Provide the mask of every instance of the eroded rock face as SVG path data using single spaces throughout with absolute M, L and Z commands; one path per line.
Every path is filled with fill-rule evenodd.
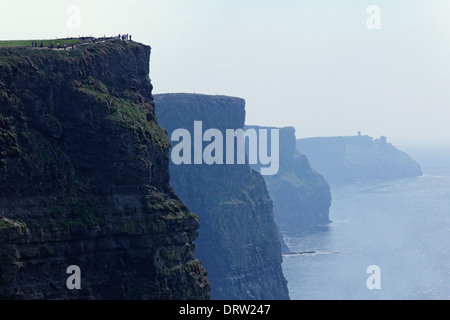
M 246 165 L 178 165 L 170 164 L 171 183 L 182 200 L 200 219 L 199 237 L 196 241 L 196 255 L 208 271 L 208 278 L 211 284 L 211 295 L 213 299 L 268 299 L 289 299 L 287 284 L 282 272 L 281 264 L 282 260 L 280 246 L 273 214 L 272 202 L 267 191 L 263 177 Z M 201 121 L 205 131 L 211 128 L 219 129 L 225 137 L 225 130 L 243 128 L 245 120 L 245 101 L 239 98 L 190 94 L 155 95 L 155 104 L 158 120 L 171 137 L 174 130 L 184 128 L 193 133 L 194 121 Z
M 279 143 L 280 165 L 279 172 L 275 175 L 269 176 L 264 176 L 270 196 L 274 203 L 274 212 L 275 220 L 282 234 L 300 230 L 314 226 L 325 225 L 330 223 L 329 214 L 332 198 L 329 184 L 322 176 L 312 169 L 306 156 L 298 152 L 296 148 L 296 137 L 294 127 L 276 128 L 253 126 L 248 126 L 247 129 L 262 130 L 278 129 L 280 138 Z M 259 171 L 260 167 L 259 165 L 252 166 L 255 170 Z
M 169 142 L 166 134 L 156 122 L 149 72 L 150 47 L 135 43 L 117 41 L 76 48 L 72 51 L 13 49 L 0 49 L 0 299 L 209 299 L 209 285 L 205 271 L 199 261 L 194 258 L 194 240 L 197 236 L 198 220 L 178 198 L 169 183 Z M 82 289 L 71 291 L 66 288 L 67 268 L 71 265 L 77 265 L 81 268 Z

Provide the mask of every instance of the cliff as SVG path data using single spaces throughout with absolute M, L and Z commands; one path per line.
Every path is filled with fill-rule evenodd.
M 198 219 L 177 197 L 169 183 L 169 142 L 165 132 L 156 122 L 149 71 L 150 47 L 132 42 L 126 43 L 118 41 L 80 47 L 69 51 L 18 49 L 0 49 L 0 299 L 209 299 L 209 286 L 205 271 L 199 261 L 195 259 L 193 242 L 197 235 Z M 77 265 L 81 270 L 81 290 L 70 290 L 66 287 L 67 267 Z
M 297 146 L 301 153 L 307 155 L 313 168 L 321 174 L 331 183 L 336 183 L 360 180 L 381 180 L 394 179 L 408 177 L 416 177 L 422 175 L 422 171 L 420 165 L 407 154 L 399 150 L 390 143 L 387 142 L 385 136 L 378 139 L 374 139 L 370 136 L 358 135 L 360 136 L 317 138 L 301 139 L 297 141 Z
M 296 147 L 296 142 L 295 129 L 291 127 L 281 128 L 277 128 L 253 126 L 245 127 L 257 130 L 264 129 L 279 129 L 279 172 L 275 175 L 270 175 L 264 176 L 269 194 L 273 201 L 275 221 L 279 227 L 282 234 L 289 231 L 294 231 L 307 227 L 317 225 L 323 225 L 329 223 L 329 209 L 331 205 L 331 196 L 330 187 L 323 177 L 312 169 L 306 156 L 299 153 Z M 260 171 L 260 165 L 251 165 L 255 170 Z
M 190 165 L 186 164 L 178 165 L 170 164 L 171 183 L 179 196 L 200 219 L 199 237 L 196 241 L 196 255 L 208 271 L 208 278 L 211 284 L 211 295 L 213 299 L 251 300 L 256 299 L 272 300 L 277 299 L 289 299 L 287 284 L 281 269 L 282 258 L 279 241 L 273 215 L 272 202 L 269 196 L 262 176 L 251 169 L 247 164 L 241 165 Z M 238 98 L 189 94 L 155 95 L 156 114 L 161 125 L 167 130 L 170 138 L 175 129 L 184 128 L 193 133 L 194 121 L 202 121 L 204 131 L 213 127 L 225 135 L 225 130 L 243 128 L 245 120 L 245 101 Z M 208 143 L 203 143 L 204 148 Z

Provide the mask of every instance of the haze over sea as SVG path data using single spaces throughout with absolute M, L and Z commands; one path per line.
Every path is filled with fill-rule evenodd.
M 331 186 L 333 201 L 330 211 L 330 219 L 334 222 L 326 226 L 284 235 L 286 242 L 292 252 L 316 252 L 312 253 L 283 256 L 283 268 L 292 300 L 377 299 L 391 300 L 406 299 L 450 299 L 450 166 L 425 167 L 423 177 L 384 181 L 358 182 Z M 381 270 L 381 290 L 368 290 L 366 283 L 370 275 L 365 272 L 370 265 L 378 265 Z

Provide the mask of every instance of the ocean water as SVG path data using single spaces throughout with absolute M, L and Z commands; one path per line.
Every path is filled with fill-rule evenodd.
M 450 299 L 450 168 L 446 169 L 428 170 L 422 177 L 389 181 L 358 182 L 332 186 L 333 203 L 330 212 L 330 218 L 333 222 L 326 226 L 285 234 L 285 240 L 291 251 L 304 254 L 284 255 L 283 260 L 283 268 L 292 300 L 378 300 L 413 300 L 420 299 L 431 300 Z M 372 275 L 367 273 L 367 267 L 377 265 L 380 271 L 378 280 L 381 288 L 369 290 L 367 280 Z

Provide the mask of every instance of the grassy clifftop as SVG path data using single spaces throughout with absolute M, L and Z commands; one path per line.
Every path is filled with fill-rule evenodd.
M 4 40 L 0 41 L 0 48 L 8 48 L 27 47 L 31 47 L 32 43 L 36 42 L 39 47 L 42 41 L 42 43 L 44 47 L 49 47 L 53 41 L 55 45 L 56 45 L 58 41 L 62 47 L 65 43 L 66 45 L 70 45 L 73 43 L 79 43 L 83 39 L 81 38 L 70 38 L 66 39 L 57 39 L 43 40 L 45 39 L 40 40 L 34 39 L 36 40 Z

